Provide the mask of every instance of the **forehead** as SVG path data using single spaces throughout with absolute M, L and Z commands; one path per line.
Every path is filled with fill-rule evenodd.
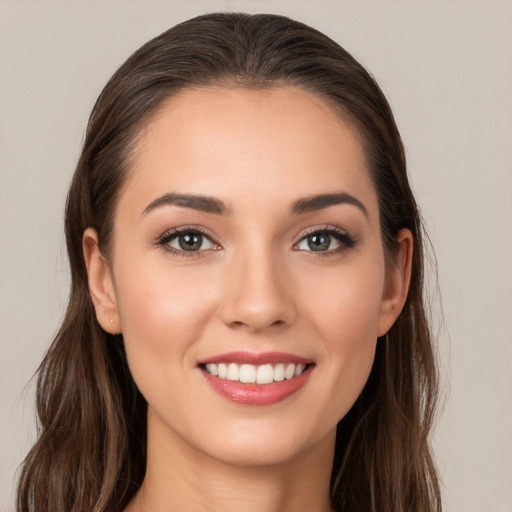
M 358 195 L 375 196 L 365 161 L 365 156 L 357 132 L 321 97 L 298 88 L 288 87 L 254 90 L 235 88 L 209 87 L 185 90 L 166 101 L 141 133 L 133 156 L 131 168 L 124 192 L 132 205 L 142 196 L 148 202 L 157 194 L 168 192 L 178 192 L 214 195 L 230 203 L 260 194 L 264 197 L 291 201 L 297 196 L 343 190 Z

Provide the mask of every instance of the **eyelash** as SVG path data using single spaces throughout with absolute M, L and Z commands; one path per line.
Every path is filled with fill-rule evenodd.
M 216 247 L 220 248 L 219 244 L 215 242 L 212 236 L 205 230 L 199 227 L 183 226 L 185 227 L 175 228 L 166 232 L 158 238 L 155 245 L 162 247 L 163 250 L 173 255 L 185 258 L 197 258 L 203 256 L 206 250 L 190 251 L 180 250 L 169 246 L 170 242 L 181 235 L 187 234 L 194 235 L 199 235 L 211 241 Z M 212 250 L 218 250 L 217 248 Z
M 299 241 L 294 246 L 295 249 L 298 245 L 312 235 L 327 235 L 334 238 L 340 244 L 337 248 L 324 251 L 315 251 L 311 250 L 307 251 L 305 250 L 301 252 L 306 252 L 309 257 L 328 257 L 341 254 L 357 246 L 358 240 L 347 232 L 339 227 L 326 225 L 323 229 L 311 228 L 302 233 Z
M 205 255 L 206 250 L 220 250 L 220 246 L 207 231 L 199 227 L 185 226 L 172 229 L 166 232 L 158 238 L 155 244 L 170 254 L 184 258 L 197 258 Z M 298 242 L 294 244 L 293 249 L 302 252 L 307 253 L 311 257 L 327 257 L 343 253 L 355 247 L 358 240 L 342 229 L 334 226 L 326 226 L 323 229 L 311 228 L 302 234 Z M 169 245 L 174 239 L 184 234 L 197 235 L 204 237 L 210 241 L 216 247 L 213 249 L 206 249 L 194 251 L 187 251 L 174 248 Z M 300 243 L 307 239 L 310 235 L 327 235 L 332 237 L 340 244 L 337 248 L 324 251 L 303 250 L 295 249 Z

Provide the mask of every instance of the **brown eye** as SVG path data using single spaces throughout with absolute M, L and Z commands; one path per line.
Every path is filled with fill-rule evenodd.
M 200 249 L 203 242 L 203 238 L 202 235 L 192 233 L 190 234 L 183 234 L 177 237 L 179 246 L 181 250 L 188 251 L 196 251 Z
M 175 250 L 181 252 L 196 252 L 204 250 L 213 249 L 218 247 L 209 237 L 199 232 L 193 231 L 185 231 L 167 235 L 162 241 L 162 245 L 166 245 Z

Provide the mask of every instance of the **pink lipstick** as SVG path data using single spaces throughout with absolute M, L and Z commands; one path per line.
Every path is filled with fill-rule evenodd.
M 199 362 L 199 366 L 206 381 L 214 391 L 225 398 L 236 403 L 248 405 L 271 405 L 284 400 L 301 389 L 306 383 L 315 365 L 312 360 L 290 354 L 278 352 L 255 353 L 247 352 L 232 352 L 215 356 Z

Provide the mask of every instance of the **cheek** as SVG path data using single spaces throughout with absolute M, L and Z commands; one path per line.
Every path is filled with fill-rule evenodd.
M 170 272 L 169 268 L 156 262 L 133 268 L 129 265 L 120 264 L 118 270 L 119 280 L 116 280 L 116 293 L 123 334 L 129 363 L 135 379 L 143 378 L 143 373 L 156 374 L 160 369 L 164 374 L 169 372 L 169 368 L 176 360 L 183 360 L 189 348 L 199 337 L 210 314 L 215 300 L 213 285 L 205 286 L 205 276 L 188 272 Z
M 305 284 L 305 288 L 310 290 L 308 303 L 311 310 L 310 316 L 316 319 L 318 329 L 325 333 L 325 337 L 333 342 L 337 340 L 357 343 L 369 338 L 373 340 L 377 338 L 378 325 L 384 282 L 384 263 L 380 259 L 374 258 L 371 260 L 341 268 L 337 273 L 327 274 L 317 281 L 315 286 L 314 280 Z
M 330 412 L 332 423 L 339 421 L 349 410 L 361 392 L 368 378 L 373 364 L 378 334 L 378 324 L 382 292 L 384 283 L 384 264 L 379 261 L 375 261 L 371 264 L 341 269 L 335 279 L 325 279 L 321 292 L 311 294 L 308 304 L 309 312 L 307 316 L 314 321 L 314 330 L 323 341 L 323 355 L 322 360 L 326 362 L 322 376 L 324 387 L 333 391 L 326 399 L 330 401 Z

